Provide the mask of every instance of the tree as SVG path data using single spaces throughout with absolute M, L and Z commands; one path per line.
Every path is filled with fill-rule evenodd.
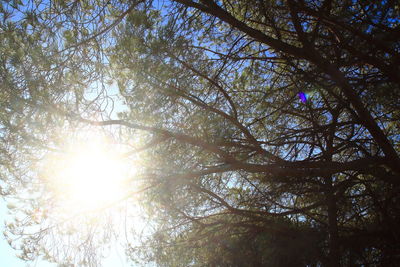
M 63 46 L 49 56 L 57 79 L 46 80 L 45 88 L 49 89 L 54 81 L 63 85 L 50 91 L 44 106 L 36 98 L 32 105 L 54 113 L 57 118 L 68 117 L 73 124 L 120 128 L 119 142 L 124 143 L 142 131 L 147 144 L 137 150 L 143 159 L 143 172 L 141 178 L 151 185 L 142 195 L 152 227 L 143 246 L 128 245 L 132 260 L 140 255 L 163 266 L 209 265 L 214 266 L 314 266 L 394 265 L 399 255 L 399 199 L 399 82 L 399 5 L 392 1 L 385 1 L 378 5 L 373 1 L 215 1 L 207 0 L 196 1 L 178 0 L 165 2 L 140 1 L 131 3 L 113 2 L 98 11 L 99 28 L 85 34 L 83 10 L 86 2 L 62 2 L 55 15 L 64 15 L 58 20 L 64 36 Z M 61 93 L 69 94 L 77 81 L 80 91 L 94 82 L 107 80 L 116 81 L 128 110 L 120 113 L 118 119 L 91 120 L 84 110 L 92 105 L 74 90 L 74 107 L 51 97 Z M 26 89 L 41 92 L 40 88 L 27 85 Z M 39 135 L 52 139 L 44 129 Z M 107 113 L 100 108 L 93 108 L 98 113 Z M 31 126 L 27 126 L 26 136 L 30 136 Z M 42 50 L 52 51 L 43 43 Z M 28 149 L 33 145 L 24 139 Z M 47 25 L 44 18 L 39 24 Z M 41 115 L 35 122 L 44 120 Z M 65 69 L 58 64 L 70 66 Z M 65 74 L 70 71 L 72 78 Z

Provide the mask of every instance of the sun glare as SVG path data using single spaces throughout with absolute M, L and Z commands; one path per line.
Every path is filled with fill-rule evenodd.
M 66 152 L 53 158 L 50 162 L 51 166 L 46 166 L 50 172 L 47 176 L 48 184 L 58 200 L 62 203 L 63 208 L 76 212 L 83 211 L 92 211 L 106 207 L 122 199 L 126 195 L 129 184 L 129 179 L 132 174 L 132 166 L 128 164 L 126 160 L 116 153 L 113 152 L 111 146 L 105 145 L 105 141 L 91 140 L 84 143 L 76 143 L 66 150 Z

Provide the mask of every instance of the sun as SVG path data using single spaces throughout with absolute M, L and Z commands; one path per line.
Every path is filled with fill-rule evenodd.
M 125 172 L 126 166 L 114 155 L 110 154 L 103 150 L 99 149 L 83 148 L 83 150 L 71 154 L 65 165 L 60 171 L 61 176 L 65 179 L 64 186 L 65 194 L 74 202 L 87 208 L 92 209 L 101 207 L 123 196 L 124 188 Z
M 93 211 L 104 208 L 117 202 L 126 197 L 129 191 L 130 179 L 134 170 L 133 166 L 119 153 L 115 151 L 118 150 L 102 138 L 90 138 L 85 140 L 73 142 L 66 147 L 62 152 L 51 156 L 47 162 L 46 181 L 47 187 L 62 208 L 68 211 L 80 212 L 85 211 Z

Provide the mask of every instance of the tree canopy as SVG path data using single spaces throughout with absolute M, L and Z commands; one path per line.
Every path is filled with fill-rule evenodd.
M 6 237 L 25 261 L 42 257 L 63 265 L 101 266 L 102 249 L 124 233 L 126 254 L 133 262 L 152 263 L 161 266 L 395 266 L 400 256 L 400 71 L 400 6 L 396 1 L 310 0 L 256 0 L 238 1 L 222 0 L 120 1 L 116 0 L 48 1 L 1 1 L 0 8 L 0 113 L 1 193 L 9 203 L 13 218 L 7 225 Z M 70 140 L 88 141 L 93 135 L 105 137 L 107 151 L 118 153 L 136 169 L 121 199 L 89 214 L 70 214 L 65 212 L 47 177 L 57 176 L 56 159 L 67 150 Z M 140 214 L 142 229 L 137 229 L 129 214 Z M 124 231 L 118 231 L 122 219 Z

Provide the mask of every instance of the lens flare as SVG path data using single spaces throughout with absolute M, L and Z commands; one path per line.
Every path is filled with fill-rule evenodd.
M 307 94 L 303 92 L 299 92 L 298 95 L 300 99 L 303 103 L 306 103 L 308 98 Z

